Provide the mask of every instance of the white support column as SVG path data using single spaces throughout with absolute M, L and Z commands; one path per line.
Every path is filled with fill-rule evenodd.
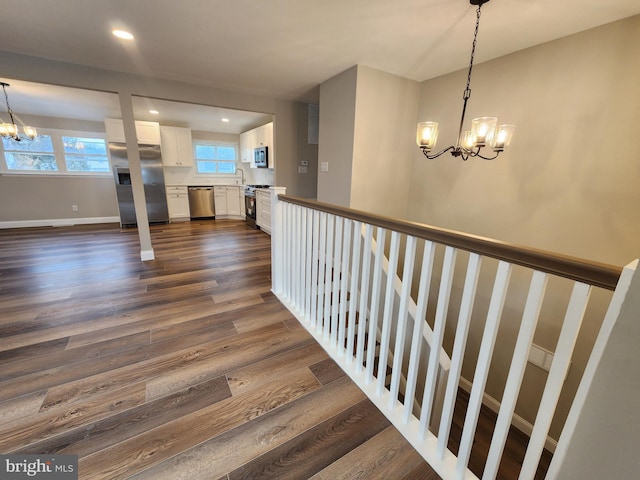
M 271 243 L 272 265 L 272 290 L 276 295 L 282 291 L 283 285 L 283 269 L 285 236 L 283 203 L 279 201 L 278 197 L 279 193 L 283 195 L 287 192 L 285 187 L 270 187 L 271 197 Z
M 141 166 L 133 109 L 131 94 L 128 92 L 119 92 L 119 98 L 120 106 L 126 143 L 127 155 L 129 163 L 129 170 L 131 175 L 132 187 L 137 226 L 141 250 L 141 261 L 155 260 L 155 256 L 151 241 L 145 193 L 143 183 Z

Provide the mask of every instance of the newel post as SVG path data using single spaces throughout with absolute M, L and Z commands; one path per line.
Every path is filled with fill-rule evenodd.
M 283 288 L 284 260 L 286 252 L 284 250 L 285 239 L 284 218 L 284 203 L 278 199 L 278 195 L 282 195 L 286 194 L 286 187 L 270 187 L 271 199 L 271 260 L 272 292 L 276 295 L 280 294 Z
M 624 268 L 580 385 L 553 458 L 547 478 L 552 479 L 570 479 L 605 478 L 609 480 L 626 480 L 637 477 L 640 470 L 640 456 L 637 451 L 640 440 L 640 275 L 637 260 Z

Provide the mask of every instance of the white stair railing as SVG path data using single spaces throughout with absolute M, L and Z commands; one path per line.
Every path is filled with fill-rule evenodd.
M 273 188 L 272 203 L 273 292 L 433 468 L 445 479 L 479 478 L 468 467 L 495 346 L 499 340 L 500 327 L 511 290 L 522 294 L 522 270 L 530 271 L 515 344 L 486 461 L 481 470 L 483 480 L 496 478 L 522 384 L 532 342 L 545 300 L 549 278 L 561 278 L 573 285 L 563 313 L 564 319 L 519 478 L 533 479 L 554 418 L 592 289 L 614 290 L 622 269 L 528 249 L 485 239 L 282 195 L 285 191 Z M 455 455 L 449 446 L 455 404 L 462 376 L 464 362 L 475 361 L 466 414 Z M 623 276 L 609 308 L 609 317 L 619 310 L 632 269 L 630 275 Z M 467 355 L 470 327 L 482 321 L 476 355 Z M 573 408 L 579 409 L 592 376 L 590 366 L 583 377 Z M 562 434 L 558 450 L 562 453 L 566 448 L 562 440 L 570 441 L 571 433 Z M 487 309 L 475 308 L 475 301 L 486 298 Z M 558 465 L 552 465 L 547 478 L 554 478 Z M 575 415 L 569 414 L 568 430 L 575 425 Z M 519 270 L 518 283 L 511 281 L 514 268 Z M 482 272 L 485 263 L 489 274 Z

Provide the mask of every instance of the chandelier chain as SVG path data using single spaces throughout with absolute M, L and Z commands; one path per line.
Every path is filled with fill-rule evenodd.
M 12 124 L 16 124 L 15 123 L 13 115 L 9 102 L 8 95 L 6 91 L 6 86 L 8 85 L 3 82 L 1 82 L 7 108 L 8 113 Z
M 466 113 L 467 103 L 471 95 L 470 83 L 471 81 L 472 71 L 479 28 L 482 2 L 478 6 L 476 12 L 477 17 L 476 22 L 469 67 L 466 87 L 463 93 L 463 106 L 456 145 L 455 152 L 460 148 L 460 137 L 463 130 Z
M 477 6 L 477 19 L 475 27 L 473 43 L 472 44 L 472 48 L 470 60 L 470 64 L 468 74 L 467 82 L 466 86 L 465 95 L 466 95 L 468 91 L 468 96 L 470 96 L 470 87 L 472 71 L 475 56 L 475 52 L 477 43 L 477 39 L 479 28 L 481 12 L 481 8 L 482 4 Z

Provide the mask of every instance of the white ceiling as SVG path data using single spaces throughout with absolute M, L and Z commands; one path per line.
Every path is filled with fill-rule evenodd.
M 475 19 L 475 8 L 466 0 L 177 0 L 63 0 L 3 0 L 0 18 L 0 49 L 10 52 L 143 75 L 287 99 L 314 100 L 320 83 L 356 64 L 361 64 L 419 81 L 467 67 Z M 640 0 L 494 0 L 483 6 L 476 60 L 481 62 L 603 24 L 640 13 Z M 136 37 L 133 42 L 125 42 L 112 36 L 110 30 L 116 27 L 128 28 Z M 19 101 L 18 85 L 11 81 L 10 98 L 16 111 L 26 111 Z M 96 94 L 95 99 L 106 103 L 105 108 L 114 107 L 108 98 Z M 207 118 L 228 113 L 208 111 Z

